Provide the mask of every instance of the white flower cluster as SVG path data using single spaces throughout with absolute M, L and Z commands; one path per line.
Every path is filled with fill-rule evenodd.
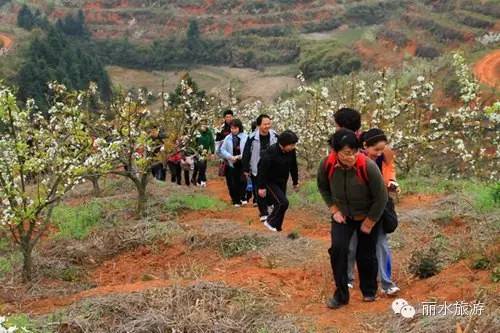
M 11 333 L 18 332 L 18 328 L 15 326 L 9 327 L 11 328 L 4 327 L 4 325 L 6 321 L 6 317 L 2 316 L 0 316 L 0 333 Z M 29 332 L 25 329 L 23 329 L 23 332 Z
M 500 42 L 500 33 L 498 32 L 489 32 L 475 39 L 477 41 L 482 44 L 482 45 L 487 46 L 491 44 L 495 44 Z

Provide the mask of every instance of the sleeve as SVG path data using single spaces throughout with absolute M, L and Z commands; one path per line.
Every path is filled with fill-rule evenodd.
M 209 133 L 210 133 L 209 148 L 209 152 L 214 153 L 215 151 L 215 141 L 213 132 L 210 128 Z
M 321 195 L 321 196 L 328 207 L 330 207 L 334 205 L 335 204 L 335 200 L 333 196 L 333 194 L 330 187 L 330 183 L 328 177 L 327 170 L 323 167 L 324 163 L 324 158 L 320 163 L 317 174 L 317 183 L 318 189 Z
M 368 214 L 368 218 L 374 221 L 379 221 L 382 215 L 388 200 L 388 195 L 386 187 L 381 173 L 379 169 L 376 164 L 370 161 L 367 161 L 367 170 L 369 183 L 368 184 L 371 193 L 373 197 L 373 202 L 369 210 Z
M 291 178 L 292 176 L 293 185 L 297 185 L 298 183 L 298 168 L 296 152 L 295 149 L 293 152 L 291 164 L 290 168 Z
M 271 156 L 268 154 L 264 154 L 261 158 L 258 164 L 258 177 L 257 175 L 258 183 L 258 189 L 265 189 L 265 185 L 267 182 L 269 172 L 269 168 L 271 164 Z
M 384 161 L 382 165 L 382 173 L 386 186 L 391 181 L 396 181 L 395 155 L 393 151 L 390 147 L 386 146 L 385 150 L 384 151 Z
M 232 137 L 231 136 L 227 136 L 221 144 L 219 152 L 221 157 L 227 160 L 228 160 L 233 156 L 232 153 L 227 150 L 228 148 L 228 140 L 232 139 Z
M 242 158 L 243 172 L 250 172 L 250 167 L 251 151 L 252 139 L 250 138 L 248 138 L 245 144 L 245 145 Z

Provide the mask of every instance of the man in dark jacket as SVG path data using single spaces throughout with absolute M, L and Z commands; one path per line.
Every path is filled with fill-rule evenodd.
M 260 114 L 256 121 L 257 128 L 249 137 L 245 145 L 242 159 L 243 167 L 243 171 L 248 178 L 250 176 L 252 184 L 257 184 L 258 164 L 263 153 L 273 144 L 277 143 L 278 135 L 275 131 L 271 129 L 272 122 L 269 116 L 265 114 Z M 260 219 L 261 222 L 265 222 L 268 217 L 268 207 L 267 200 L 257 195 L 257 186 L 253 186 L 253 194 L 259 209 Z
M 284 218 L 289 205 L 289 202 L 286 196 L 286 189 L 289 176 L 291 174 L 294 188 L 298 187 L 298 168 L 295 148 L 298 138 L 296 134 L 290 130 L 286 130 L 278 136 L 278 143 L 272 145 L 263 154 L 258 164 L 258 195 L 262 198 L 268 197 L 274 206 L 273 210 L 264 224 L 267 228 L 273 231 L 281 231 Z

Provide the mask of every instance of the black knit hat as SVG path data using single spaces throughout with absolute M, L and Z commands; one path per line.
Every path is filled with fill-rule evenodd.
M 372 146 L 378 143 L 379 142 L 383 141 L 387 142 L 388 141 L 387 137 L 384 132 L 380 129 L 376 128 L 372 128 L 361 135 L 361 141 L 367 145 L 368 146 Z
M 298 137 L 293 131 L 289 130 L 285 130 L 279 135 L 278 139 L 278 143 L 283 147 L 291 144 L 295 144 L 299 141 Z

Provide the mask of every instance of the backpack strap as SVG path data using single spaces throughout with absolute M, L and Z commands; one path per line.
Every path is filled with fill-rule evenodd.
M 357 177 L 361 179 L 365 184 L 369 183 L 367 168 L 367 157 L 363 154 L 358 154 L 356 161 Z M 327 173 L 329 180 L 333 177 L 335 170 L 335 166 L 337 162 L 337 158 L 336 154 L 333 150 L 324 161 L 323 166 L 324 169 Z

